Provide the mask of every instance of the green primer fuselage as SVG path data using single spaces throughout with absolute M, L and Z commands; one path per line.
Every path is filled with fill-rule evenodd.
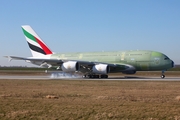
M 159 52 L 151 51 L 147 51 L 137 50 L 135 51 L 124 51 L 106 52 L 96 52 L 78 53 L 61 53 L 53 54 L 51 57 L 51 59 L 55 59 L 70 60 L 85 61 L 96 62 L 100 62 L 108 64 L 114 64 L 119 65 L 119 69 L 111 69 L 111 72 L 120 72 L 124 69 L 122 68 L 120 68 L 122 64 L 133 65 L 131 66 L 135 67 L 136 71 L 149 71 L 162 70 L 166 70 L 172 68 L 174 63 L 173 62 L 172 60 L 171 60 L 165 55 Z

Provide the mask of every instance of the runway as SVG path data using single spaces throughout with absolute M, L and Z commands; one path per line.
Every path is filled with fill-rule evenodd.
M 94 79 L 84 78 L 79 77 L 75 78 L 65 77 L 54 78 L 50 76 L 35 76 L 29 75 L 29 76 L 13 75 L 0 75 L 0 80 L 3 79 L 7 79 L 22 80 L 103 80 L 101 81 L 106 80 L 106 81 L 109 80 L 119 80 L 123 81 L 122 80 L 126 81 L 130 80 L 128 81 L 180 81 L 180 77 L 167 77 L 163 79 L 162 79 L 159 77 L 145 77 L 129 76 L 120 76 L 122 77 L 114 76 L 110 76 L 109 78 L 105 79 L 96 79 L 98 78 Z

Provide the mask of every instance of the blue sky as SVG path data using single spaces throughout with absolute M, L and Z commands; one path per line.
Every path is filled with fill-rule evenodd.
M 175 61 L 176 64 L 180 64 L 180 0 L 51 0 L 41 0 L 21 1 L 5 0 L 0 2 L 0 66 L 23 65 L 31 66 L 31 65 L 22 61 L 14 61 L 10 62 L 2 56 L 8 55 L 12 55 L 26 57 L 31 56 L 28 46 L 21 29 L 21 25 L 30 25 L 54 52 L 76 52 L 107 51 L 130 50 L 152 50 L 161 52 L 165 54 Z

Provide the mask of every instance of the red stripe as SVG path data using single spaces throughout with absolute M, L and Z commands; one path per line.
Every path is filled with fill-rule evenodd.
M 42 48 L 46 54 L 47 55 L 48 54 L 52 54 L 52 51 L 43 43 L 37 38 L 35 36 L 35 40 L 36 39 L 38 43 Z

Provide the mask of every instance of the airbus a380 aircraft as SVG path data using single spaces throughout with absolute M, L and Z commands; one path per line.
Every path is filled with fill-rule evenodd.
M 24 58 L 25 57 L 7 56 L 11 61 L 12 59 L 19 60 L 24 60 L 33 64 L 39 65 L 39 66 L 51 68 L 52 67 L 56 68 L 58 70 L 69 73 L 76 72 L 82 73 L 83 77 L 92 78 L 108 78 L 108 73 L 116 73 L 121 72 L 125 74 L 135 74 L 137 70 L 138 71 L 162 71 L 161 79 L 165 77 L 164 72 L 164 71 L 173 67 L 174 67 L 174 62 L 165 55 L 159 52 L 153 51 L 142 50 L 130 51 L 126 51 L 104 52 L 97 52 L 75 53 L 53 53 L 50 49 L 29 25 L 28 25 L 21 26 L 28 44 L 32 54 L 32 57 Z

